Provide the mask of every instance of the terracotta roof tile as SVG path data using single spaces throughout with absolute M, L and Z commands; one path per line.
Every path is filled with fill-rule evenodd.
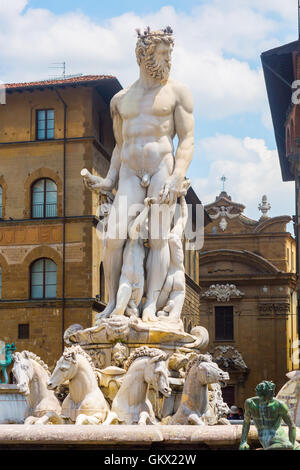
M 116 77 L 109 75 L 88 75 L 84 76 L 81 76 L 63 79 L 51 80 L 37 81 L 33 82 L 17 83 L 10 83 L 4 85 L 7 90 L 19 89 L 20 88 L 45 87 L 61 85 L 84 84 L 82 83 L 96 82 L 107 79 L 116 79 Z

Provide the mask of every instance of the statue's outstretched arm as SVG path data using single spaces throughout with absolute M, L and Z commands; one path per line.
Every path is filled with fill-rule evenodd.
M 113 127 L 116 144 L 113 151 L 112 155 L 109 169 L 106 177 L 104 178 L 97 176 L 95 176 L 88 172 L 86 169 L 82 170 L 81 175 L 83 176 L 85 185 L 91 190 L 98 192 L 112 191 L 115 188 L 118 181 L 121 162 L 121 157 L 120 159 L 122 144 L 122 119 L 118 111 L 118 105 L 120 94 L 124 90 L 122 90 L 112 98 L 110 107 L 113 123 Z
M 122 130 L 122 119 L 118 109 L 118 105 L 120 98 L 123 94 L 125 90 L 120 90 L 122 91 L 118 93 L 112 98 L 110 106 L 111 115 L 113 122 L 113 128 L 116 144 L 114 148 L 111 160 L 110 167 L 106 179 L 109 179 L 115 187 L 118 180 L 121 162 L 121 151 L 123 143 Z
M 288 410 L 288 407 L 284 404 L 283 403 L 283 407 L 282 418 L 284 422 L 285 422 L 289 429 L 289 440 L 294 446 L 296 439 L 296 427 L 294 423 Z
M 241 442 L 240 443 L 239 450 L 248 450 L 250 447 L 247 442 L 248 432 L 249 434 L 251 415 L 250 410 L 250 406 L 248 400 L 246 400 L 245 405 L 244 420 L 242 430 Z

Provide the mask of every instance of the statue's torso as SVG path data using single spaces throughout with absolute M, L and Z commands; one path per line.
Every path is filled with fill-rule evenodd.
M 173 117 L 176 101 L 176 97 L 171 83 L 154 88 L 156 89 L 145 90 L 137 81 L 121 96 L 118 105 L 118 111 L 122 120 L 122 131 L 123 143 L 121 153 L 121 159 L 123 164 L 127 165 L 135 170 L 147 172 L 151 175 L 165 159 L 173 158 L 174 117 Z
M 266 404 L 262 404 L 255 398 L 251 400 L 250 409 L 251 407 L 251 413 L 259 434 L 264 435 L 269 431 L 273 436 L 280 426 L 282 421 L 282 415 L 281 411 L 282 406 L 279 401 L 275 400 Z

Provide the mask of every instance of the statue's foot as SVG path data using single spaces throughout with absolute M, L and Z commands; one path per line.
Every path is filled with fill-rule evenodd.
M 193 425 L 198 425 L 203 426 L 205 424 L 204 422 L 197 414 L 193 413 L 189 415 L 188 420 L 188 424 Z
M 94 425 L 99 424 L 100 420 L 95 416 L 90 416 L 82 414 L 80 414 L 76 419 L 75 425 Z
M 168 312 L 165 311 L 165 310 L 161 310 L 157 312 L 157 316 L 158 318 L 163 317 L 167 317 L 169 316 Z
M 32 425 L 36 423 L 34 422 L 36 422 L 38 418 L 33 416 L 30 416 L 26 418 L 24 424 L 27 425 Z
M 124 315 L 124 309 L 114 309 L 109 316 L 111 317 L 113 316 L 117 316 Z
M 148 307 L 144 309 L 142 316 L 142 320 L 145 322 L 156 322 L 158 320 L 156 314 L 155 316 L 155 311 L 152 310 L 152 308 Z
M 101 312 L 100 312 L 96 315 L 95 320 L 96 324 L 101 323 L 101 320 L 105 318 L 108 318 L 114 310 L 115 308 L 115 304 L 113 303 L 109 303 L 105 309 Z

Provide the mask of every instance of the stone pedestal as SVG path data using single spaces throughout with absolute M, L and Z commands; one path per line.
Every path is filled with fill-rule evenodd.
M 100 369 L 114 365 L 123 367 L 121 355 L 123 355 L 123 364 L 130 353 L 140 346 L 147 346 L 160 349 L 170 355 L 183 348 L 190 352 L 194 351 L 199 353 L 207 348 L 209 339 L 207 330 L 203 327 L 198 327 L 194 328 L 196 334 L 189 334 L 185 332 L 182 327 L 182 322 L 173 324 L 165 321 L 160 321 L 148 323 L 144 322 L 137 318 L 129 318 L 123 315 L 117 316 L 117 315 L 110 318 L 103 319 L 101 323 L 91 328 L 84 329 L 79 325 L 73 325 L 65 331 L 65 341 L 67 345 L 75 344 L 79 344 L 92 358 L 96 367 Z M 123 345 L 123 350 L 119 345 Z
M 0 384 L 0 424 L 19 424 L 23 423 L 26 417 L 28 416 L 29 410 L 25 396 L 21 394 L 16 384 Z

